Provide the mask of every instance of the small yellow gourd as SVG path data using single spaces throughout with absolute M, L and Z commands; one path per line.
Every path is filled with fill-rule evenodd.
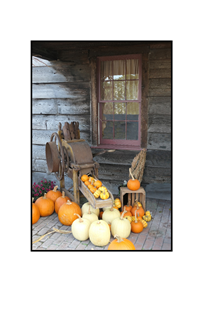
M 148 222 L 151 221 L 151 216 L 149 215 L 144 215 L 142 219 Z
M 103 200 L 105 200 L 109 198 L 109 192 L 104 190 L 104 191 L 100 193 L 100 198 Z
M 146 228 L 148 224 L 147 223 L 145 220 L 141 220 L 142 223 L 144 228 Z
M 116 198 L 114 201 L 114 203 L 117 208 L 121 208 L 121 202 L 119 198 Z
M 127 219 L 131 224 L 132 220 L 133 217 L 129 216 L 125 216 L 124 219 Z M 134 216 L 134 218 L 135 218 L 135 217 Z
M 100 198 L 99 197 L 101 193 L 101 191 L 100 190 L 96 190 L 94 193 L 94 197 L 96 198 Z

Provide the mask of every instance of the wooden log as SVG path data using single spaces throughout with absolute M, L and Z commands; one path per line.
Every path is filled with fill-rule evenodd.
M 149 131 L 148 136 L 148 140 L 147 149 L 164 150 L 171 150 L 171 134 L 165 133 L 150 133 Z
M 150 69 L 149 72 L 149 76 L 150 80 L 152 77 L 153 79 L 156 78 L 171 78 L 171 69 L 166 69 L 160 68 L 158 69 Z
M 171 116 L 169 115 L 161 115 L 151 114 L 149 115 L 148 128 L 148 132 L 156 132 L 167 133 L 171 133 Z
M 164 48 L 160 49 L 151 49 L 149 53 L 149 59 L 151 60 L 156 59 L 154 60 L 159 60 L 163 59 L 161 60 L 169 59 L 169 60 L 171 59 L 171 55 L 172 53 L 171 48 Z
M 149 107 L 148 108 L 148 113 L 151 114 L 159 114 L 170 115 L 171 113 L 171 98 L 169 97 L 150 97 L 148 100 Z

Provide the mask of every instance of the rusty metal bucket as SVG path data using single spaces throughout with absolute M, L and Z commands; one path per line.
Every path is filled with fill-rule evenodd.
M 49 172 L 59 172 L 60 157 L 57 146 L 55 142 L 47 142 L 46 145 L 46 159 Z

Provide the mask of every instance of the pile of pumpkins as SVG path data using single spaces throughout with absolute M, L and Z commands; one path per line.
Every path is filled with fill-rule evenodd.
M 65 194 L 63 190 L 62 194 L 58 189 L 57 191 L 58 185 L 52 190 L 48 191 L 44 196 L 37 199 L 35 203 L 32 203 L 32 224 L 36 223 L 39 220 L 40 216 L 49 216 L 55 211 L 58 215 L 59 221 L 64 225 L 71 226 L 71 230 L 74 238 L 80 241 L 84 241 L 89 238 L 92 243 L 97 246 L 106 246 L 110 241 L 111 232 L 115 239 L 109 245 L 108 250 L 135 250 L 135 246 L 128 238 L 131 232 L 140 233 L 143 229 L 143 220 L 146 224 L 144 217 L 150 217 L 146 214 L 142 213 L 144 211 L 139 201 L 132 209 L 132 206 L 124 206 L 124 210 L 120 213 L 119 208 L 121 208 L 121 202 L 118 198 L 114 200 L 114 207 L 106 207 L 101 211 L 92 207 L 89 202 L 83 204 L 81 209 L 79 205 L 72 201 Z
M 103 200 L 105 200 L 109 198 L 109 194 L 108 189 L 104 186 L 103 186 L 101 181 L 99 180 L 97 180 L 93 177 L 85 174 L 81 176 L 81 180 L 87 187 L 94 196 L 95 198 L 99 198 Z

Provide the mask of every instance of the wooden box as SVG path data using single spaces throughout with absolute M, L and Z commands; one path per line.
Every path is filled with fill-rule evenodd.
M 145 188 L 140 187 L 138 190 L 134 191 L 131 190 L 126 187 L 121 187 L 120 190 L 120 198 L 122 205 L 122 212 L 123 210 L 123 206 L 129 202 L 133 207 L 135 200 L 140 201 L 142 205 L 144 210 L 146 210 L 146 193 L 144 189 Z M 128 195 L 127 203 L 124 204 L 124 196 L 125 194 L 129 194 Z

